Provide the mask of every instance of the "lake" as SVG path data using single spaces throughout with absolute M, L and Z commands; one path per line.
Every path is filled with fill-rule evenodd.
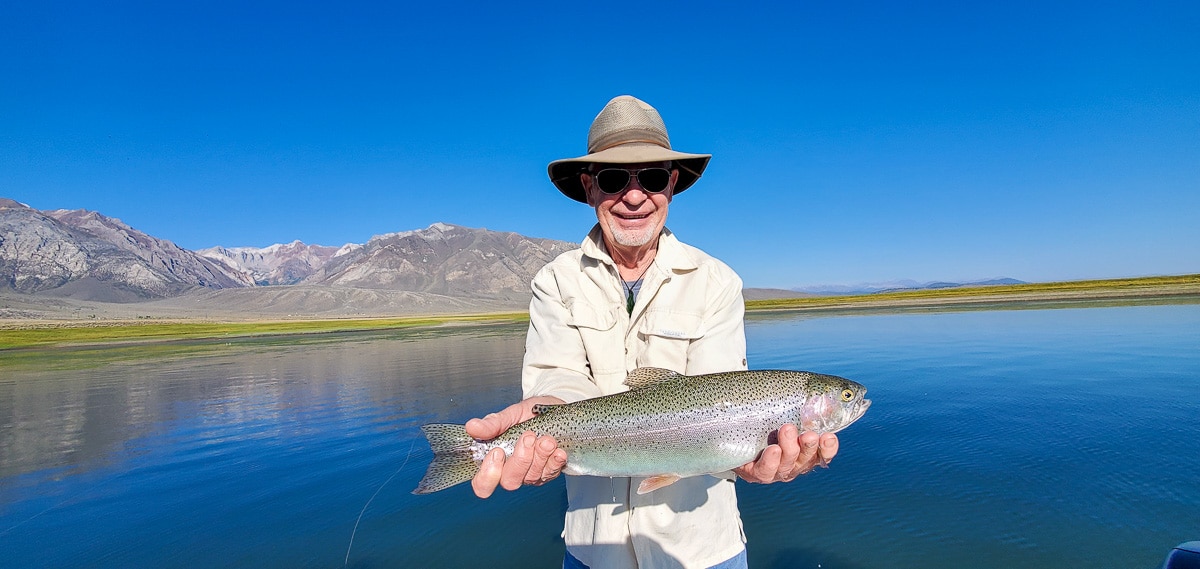
M 478 501 L 465 484 L 428 496 L 410 495 L 431 457 L 418 426 L 432 421 L 463 421 L 517 400 L 525 326 L 508 325 L 0 354 L 0 567 L 474 567 L 553 567 L 561 563 L 562 481 Z M 826 315 L 753 314 L 746 324 L 751 367 L 811 370 L 845 376 L 865 384 L 874 403 L 864 418 L 841 433 L 841 452 L 831 465 L 788 484 L 739 486 L 751 568 L 1158 567 L 1172 546 L 1200 536 L 1200 304 L 1152 306 Z

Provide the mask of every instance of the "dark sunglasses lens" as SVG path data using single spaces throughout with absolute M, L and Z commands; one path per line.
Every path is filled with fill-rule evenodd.
M 620 192 L 625 188 L 629 181 L 629 175 L 628 171 L 621 169 L 607 169 L 599 171 L 595 176 L 596 183 L 600 190 L 607 194 L 615 194 Z
M 652 193 L 658 193 L 664 191 L 668 186 L 670 179 L 670 173 L 667 169 L 655 168 L 653 169 L 647 169 L 643 170 L 638 173 L 638 180 L 643 189 Z

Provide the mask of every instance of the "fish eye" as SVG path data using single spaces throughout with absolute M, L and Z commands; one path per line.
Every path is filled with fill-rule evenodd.
M 854 399 L 855 395 L 854 391 L 848 388 L 843 390 L 841 394 L 841 398 L 844 402 L 848 402 Z

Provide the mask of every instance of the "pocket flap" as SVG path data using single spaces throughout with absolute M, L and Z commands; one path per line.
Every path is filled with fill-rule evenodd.
M 639 328 L 640 334 L 671 338 L 693 340 L 703 336 L 701 315 L 696 314 L 665 311 L 647 311 Z
M 612 311 L 602 311 L 593 306 L 581 303 L 573 303 L 569 309 L 570 313 L 567 323 L 570 326 L 593 329 L 602 331 L 611 329 L 616 323 L 617 319 L 615 315 Z

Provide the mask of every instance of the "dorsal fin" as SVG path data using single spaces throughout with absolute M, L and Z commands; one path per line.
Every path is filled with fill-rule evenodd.
M 649 367 L 641 367 L 634 370 L 628 374 L 624 384 L 632 390 L 642 388 L 659 382 L 677 378 L 684 377 L 683 375 L 668 369 Z

